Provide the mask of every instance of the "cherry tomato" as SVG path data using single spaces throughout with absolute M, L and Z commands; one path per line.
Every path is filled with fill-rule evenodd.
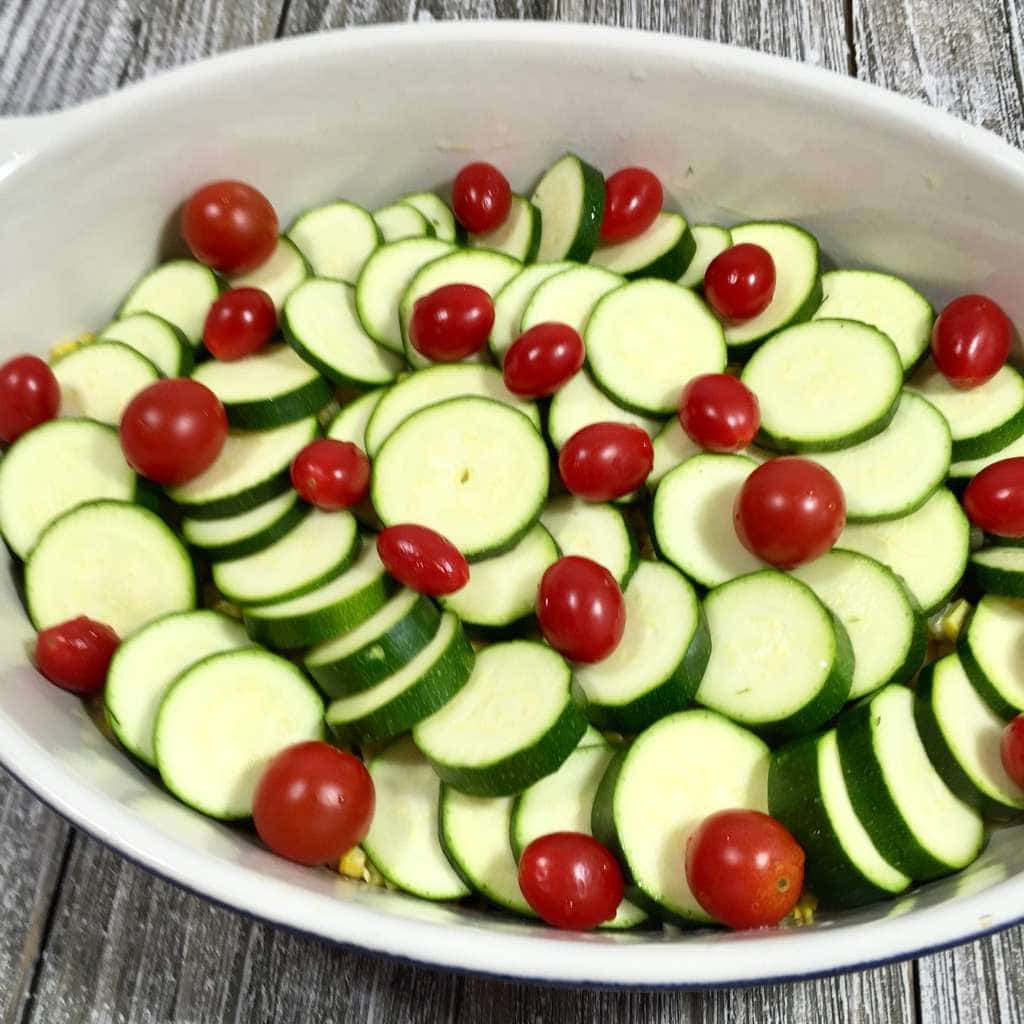
M 1006 727 L 1003 733 L 1001 743 L 1001 758 L 1003 766 L 1007 774 L 1018 788 L 1024 789 L 1024 714 L 1016 716 Z
M 370 463 L 364 452 L 354 443 L 324 438 L 309 443 L 295 457 L 291 466 L 291 480 L 294 488 L 305 501 L 325 511 L 335 511 L 349 508 L 361 501 L 367 495 L 370 478 Z
M 686 851 L 686 878 L 696 899 L 707 913 L 730 928 L 741 929 L 775 926 L 790 913 L 800 897 L 803 887 L 805 854 L 789 832 L 778 820 L 758 811 L 735 809 L 720 811 L 706 818 L 690 836 Z
M 570 437 L 559 453 L 559 470 L 563 481 L 570 492 L 588 501 L 601 502 L 624 496 L 637 488 L 645 481 L 653 466 L 653 448 L 649 435 L 638 426 L 611 422 L 602 422 L 586 426 Z
M 640 167 L 627 167 L 614 172 L 605 182 L 605 201 L 600 233 L 601 242 L 612 244 L 623 242 L 638 236 L 648 229 L 654 222 L 662 208 L 663 200 L 663 190 L 660 180 L 650 170 Z
M 494 322 L 494 305 L 487 292 L 473 285 L 463 284 L 449 284 L 441 287 L 416 301 L 410 323 L 410 339 L 414 348 L 429 359 L 440 362 L 458 361 L 479 351 L 486 342 Z
M 678 413 L 681 426 L 690 438 L 702 447 L 713 452 L 738 452 L 750 445 L 757 433 L 760 422 L 760 411 L 757 397 L 739 379 L 723 373 L 701 375 L 690 380 L 681 393 Z
M 382 530 L 377 539 L 378 553 L 387 571 L 398 581 L 409 588 L 428 595 L 442 595 L 452 593 L 462 588 L 469 581 L 470 571 L 466 559 L 454 545 L 438 532 L 419 524 L 398 524 Z
M 776 284 L 776 271 L 772 255 L 761 246 L 751 243 L 740 243 L 725 250 L 712 260 L 705 271 L 704 284 L 705 298 L 719 316 L 729 322 L 741 322 L 757 316 L 767 308 L 774 295 Z
M 60 388 L 56 378 L 49 366 L 41 359 L 32 355 L 19 355 L 0 365 L 0 441 L 11 443 L 27 431 L 55 417 L 60 406 Z
M 756 556 L 781 569 L 788 569 L 819 557 L 832 547 L 845 526 L 845 499 L 841 488 L 834 476 L 818 463 L 799 457 L 775 458 L 756 468 L 743 484 L 735 500 L 733 512 L 736 532 L 743 545 Z
M 985 296 L 973 294 L 958 297 L 947 305 L 936 320 L 933 328 L 931 350 L 936 365 L 954 386 L 965 389 L 976 387 L 991 379 L 1007 361 L 1012 339 L 1012 327 L 1008 318 L 1000 306 Z
M 41 631 L 36 638 L 35 662 L 42 675 L 58 687 L 79 694 L 91 694 L 99 691 L 104 686 L 110 662 L 120 642 L 117 633 L 109 626 L 83 615 Z
M 247 287 L 230 290 L 220 296 L 211 307 L 205 322 L 203 338 L 204 345 L 213 356 L 222 361 L 233 361 L 256 352 L 265 347 L 274 334 L 277 324 L 276 312 L 272 298 L 261 289 Z
M 474 162 L 463 167 L 456 176 L 453 186 L 453 211 L 456 218 L 467 231 L 477 234 L 489 232 L 499 227 L 507 219 L 511 206 L 511 188 L 507 179 L 498 168 L 488 162 Z
M 549 644 L 571 661 L 589 663 L 601 661 L 613 652 L 622 638 L 626 620 L 625 602 L 617 582 L 607 569 L 593 560 L 579 556 L 566 556 L 553 563 L 545 572 L 538 588 L 537 615 L 540 627 Z
M 573 832 L 558 832 L 541 836 L 530 843 L 522 853 L 518 871 L 520 890 L 532 909 L 548 924 L 558 928 L 574 930 L 588 930 L 614 918 L 624 896 L 624 878 L 618 862 L 607 848 L 588 834 Z
M 256 268 L 268 259 L 277 245 L 278 219 L 275 210 L 265 195 L 247 183 L 229 180 L 207 183 L 191 195 L 184 205 L 182 213 L 182 232 L 185 240 L 196 259 L 221 273 L 232 274 L 242 273 Z
M 585 354 L 582 338 L 570 325 L 557 322 L 544 322 L 536 325 L 520 335 L 506 353 L 503 366 L 505 386 L 516 395 L 536 398 L 549 396 L 561 388 L 583 365 Z
M 307 741 L 290 746 L 276 755 L 265 768 L 254 794 L 253 819 L 260 838 L 275 854 L 305 865 L 318 865 L 336 861 L 365 838 L 372 822 L 375 806 L 375 794 L 373 782 L 365 766 L 358 758 L 323 741 Z
M 184 378 L 172 378 L 155 382 L 138 393 L 124 411 L 120 425 L 121 445 L 127 461 L 140 474 L 160 484 L 177 485 L 197 477 L 217 459 L 225 443 L 228 425 L 224 407 L 214 393 L 202 383 Z
M 968 516 L 975 525 L 987 532 L 999 536 L 1015 538 L 1024 536 L 1024 456 L 1000 460 L 982 469 L 972 478 L 964 492 L 963 503 Z

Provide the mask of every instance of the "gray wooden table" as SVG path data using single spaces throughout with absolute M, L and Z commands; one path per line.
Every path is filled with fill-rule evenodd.
M 249 921 L 155 879 L 66 825 L 0 769 L 0 1024 L 80 1022 L 299 1022 L 309 1024 L 374 1021 L 526 1022 L 613 1020 L 673 1022 L 821 1021 L 1024 1022 L 1024 930 L 1019 929 L 935 956 L 837 979 L 705 994 L 621 994 L 568 991 L 457 977 L 348 952 Z M 168 67 L 230 48 L 287 35 L 377 22 L 471 17 L 553 19 L 633 26 L 730 42 L 822 65 L 915 96 L 1024 145 L 1021 21 L 1016 0 L 631 0 L 43 0 L 0 0 L 0 114 L 49 110 L 106 92 Z

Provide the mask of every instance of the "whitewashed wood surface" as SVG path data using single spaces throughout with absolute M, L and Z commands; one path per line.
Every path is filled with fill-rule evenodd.
M 525 1024 L 625 1021 L 635 1024 L 781 1024 L 785 1022 L 1024 1023 L 1024 930 L 1018 929 L 945 953 L 841 978 L 724 992 L 635 994 L 570 991 L 460 977 L 341 950 L 249 921 L 156 880 L 67 826 L 0 770 L 0 1024 L 140 1024 L 418 1022 Z M 1013 0 L 612 0 L 0 0 L 0 114 L 45 111 L 104 93 L 159 70 L 230 48 L 287 35 L 375 22 L 467 18 L 554 19 L 641 27 L 735 43 L 826 66 L 919 98 L 1024 144 L 1020 8 Z

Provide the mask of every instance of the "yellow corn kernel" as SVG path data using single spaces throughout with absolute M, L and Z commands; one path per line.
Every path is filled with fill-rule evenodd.
M 817 903 L 816 898 L 810 893 L 805 892 L 796 905 L 792 913 L 793 924 L 798 927 L 813 924 Z
M 343 855 L 339 862 L 338 869 L 340 874 L 346 877 L 358 880 L 363 880 L 367 862 L 365 854 L 361 847 L 356 846 Z
M 49 357 L 51 361 L 58 359 L 67 354 L 95 341 L 97 336 L 92 332 L 86 331 L 73 338 L 60 341 L 54 344 L 49 351 Z

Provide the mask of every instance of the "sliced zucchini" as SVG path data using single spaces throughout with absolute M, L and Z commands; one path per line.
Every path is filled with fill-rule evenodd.
M 464 623 L 487 628 L 503 628 L 534 612 L 539 583 L 546 569 L 559 558 L 559 550 L 551 535 L 539 522 L 513 548 L 501 555 L 474 563 L 471 568 L 469 582 L 459 590 L 441 600 L 442 606 L 458 615 Z
M 160 372 L 154 364 L 135 349 L 121 342 L 105 341 L 91 343 L 74 350 L 56 361 L 52 368 L 60 388 L 60 413 L 62 417 L 87 418 L 118 427 L 125 409 L 135 395 L 160 378 Z
M 524 264 L 532 263 L 536 259 L 540 244 L 542 229 L 542 218 L 540 210 L 525 197 L 513 195 L 509 214 L 499 227 L 487 233 L 469 235 L 467 241 L 468 247 L 487 249 L 506 254 Z
M 433 366 L 410 375 L 388 391 L 374 411 L 365 429 L 365 444 L 367 453 L 375 458 L 384 443 L 411 415 L 431 405 L 454 398 L 469 396 L 492 399 L 519 411 L 539 430 L 540 418 L 536 405 L 515 395 L 506 388 L 501 371 L 489 366 L 462 363 Z
M 612 401 L 603 391 L 598 388 L 587 371 L 581 370 L 553 396 L 548 412 L 547 431 L 552 445 L 559 450 L 573 435 L 584 427 L 599 422 L 614 422 L 638 426 L 653 437 L 660 429 L 660 421 L 626 409 Z
M 1006 722 L 993 711 L 971 683 L 957 655 L 953 653 L 930 665 L 918 682 L 915 709 L 917 725 L 926 750 L 936 769 L 956 796 L 988 817 L 1003 820 L 1017 816 L 1024 811 L 1024 790 L 1012 780 L 1005 769 L 999 753 Z
M 461 793 L 451 787 L 442 784 L 439 815 L 441 844 L 451 865 L 469 887 L 500 908 L 525 916 L 535 916 L 520 889 L 518 881 L 518 866 L 508 839 L 514 797 L 476 797 Z
M 628 284 L 604 296 L 595 306 L 586 327 L 585 340 L 588 366 L 594 382 L 618 405 L 654 417 L 675 414 L 683 387 L 695 376 L 725 371 L 726 349 L 721 324 L 698 295 L 669 281 L 645 280 Z
M 677 570 L 662 563 L 641 560 L 625 591 L 626 625 L 621 641 L 609 657 L 597 663 L 578 666 L 574 674 L 587 699 L 587 717 L 599 727 L 623 733 L 637 733 L 665 715 L 689 707 L 699 686 L 710 655 L 710 639 L 707 623 L 693 588 Z
M 471 892 L 451 866 L 440 843 L 438 827 L 441 783 L 428 762 L 408 737 L 396 741 L 367 761 L 367 768 L 374 783 L 375 811 L 363 848 L 376 869 L 393 885 L 420 898 L 434 900 L 458 900 Z
M 593 803 L 599 784 L 616 751 L 606 743 L 586 745 L 581 741 L 580 745 L 554 773 L 535 783 L 516 798 L 511 815 L 511 837 L 513 854 L 517 862 L 521 857 L 524 849 L 535 839 L 558 832 L 590 834 Z M 625 899 L 621 904 L 615 918 L 599 927 L 617 930 L 635 927 L 647 919 L 646 913 Z
M 893 343 L 878 330 L 855 321 L 817 320 L 781 331 L 755 353 L 743 370 L 742 380 L 755 394 L 760 404 L 761 420 L 758 444 L 776 451 L 827 451 L 856 445 L 882 432 L 893 417 L 903 381 L 903 367 Z
M 468 682 L 445 706 L 415 726 L 412 737 L 444 783 L 462 792 L 487 798 L 518 793 L 558 768 L 576 747 L 586 728 L 586 720 L 572 693 L 572 672 L 567 662 L 548 646 L 532 641 L 520 640 L 488 646 L 478 653 Z
M 168 490 L 169 497 L 188 515 L 196 519 L 207 519 L 231 516 L 253 509 L 290 488 L 289 469 L 294 456 L 318 434 L 318 423 L 316 417 L 309 418 L 267 431 L 229 433 L 221 453 L 211 467 L 191 481 Z
M 454 251 L 451 244 L 438 238 L 412 238 L 385 245 L 374 251 L 364 266 L 356 286 L 355 298 L 357 313 L 365 331 L 375 342 L 404 359 L 405 355 L 399 311 L 401 299 L 417 274 L 424 266 Z
M 121 638 L 162 615 L 193 609 L 196 599 L 196 583 L 192 563 L 182 543 L 158 516 L 143 506 L 111 500 L 98 500 L 80 504 L 58 517 L 43 531 L 25 562 L 25 598 L 29 617 L 38 631 L 82 615 L 111 626 Z
M 991 454 L 980 458 L 953 462 L 949 471 L 950 478 L 959 481 L 966 481 L 994 462 L 1009 458 L 1024 456 L 1024 433 L 1021 436 L 1003 448 Z
M 598 243 L 605 198 L 604 179 L 600 172 L 572 153 L 566 153 L 547 170 L 537 184 L 531 197 L 532 203 L 539 209 L 542 220 L 541 242 L 536 259 L 543 262 L 566 259 L 586 263 Z
M 415 368 L 430 366 L 432 362 L 413 347 L 409 335 L 409 326 L 414 306 L 419 299 L 448 284 L 466 284 L 478 286 L 493 298 L 522 268 L 522 263 L 505 254 L 486 250 L 457 250 L 424 266 L 418 271 L 401 298 L 399 316 L 407 361 Z
M 454 244 L 458 238 L 458 229 L 453 215 L 447 204 L 436 194 L 428 192 L 420 192 L 405 195 L 400 198 L 399 202 L 412 206 L 423 214 L 433 229 L 433 233 L 438 239 Z
M 885 899 L 904 891 L 910 886 L 911 879 L 891 865 L 879 852 L 854 810 L 843 775 L 835 729 L 822 734 L 796 741 L 775 753 L 769 775 L 768 792 L 770 814 L 787 827 L 805 852 L 805 885 L 824 906 L 842 908 L 859 906 Z
M 819 262 L 819 248 L 816 238 L 793 224 L 782 222 L 752 222 L 732 227 L 732 244 L 753 243 L 767 250 L 773 258 L 776 274 L 776 286 L 772 300 L 764 311 L 751 319 L 725 327 L 725 333 L 731 359 L 741 358 L 747 355 L 763 340 L 786 327 L 809 320 L 820 304 L 822 296 Z
M 47 526 L 68 510 L 85 502 L 106 498 L 129 502 L 136 498 L 137 477 L 124 458 L 117 429 L 88 419 L 66 419 L 50 420 L 23 435 L 8 449 L 0 462 L 0 532 L 15 555 L 24 559 Z
M 592 311 L 600 299 L 626 282 L 623 277 L 598 267 L 588 266 L 571 266 L 568 270 L 549 276 L 536 286 L 523 310 L 519 326 L 519 331 L 525 331 L 538 324 L 553 321 L 568 324 L 583 336 Z
M 367 393 L 355 399 L 342 408 L 329 425 L 326 436 L 333 439 L 350 442 L 366 451 L 365 433 L 367 425 L 379 403 L 388 389 L 382 388 Z
M 313 209 L 299 216 L 288 229 L 287 236 L 301 252 L 314 275 L 318 277 L 338 280 L 354 285 L 368 257 L 382 242 L 382 235 L 373 217 L 364 209 L 348 201 L 337 201 Z
M 857 699 L 890 683 L 910 682 L 923 665 L 928 645 L 927 622 L 916 601 L 897 576 L 878 561 L 852 551 L 835 549 L 791 571 L 794 576 L 811 588 L 824 605 L 838 618 L 847 632 L 854 654 L 854 670 L 849 699 Z
M 295 527 L 264 549 L 245 557 L 215 563 L 212 568 L 213 583 L 227 600 L 241 606 L 285 601 L 316 589 L 341 575 L 353 562 L 359 550 L 360 540 L 355 519 L 349 511 L 325 512 L 312 507 Z
M 958 638 L 957 650 L 965 670 L 978 691 L 998 715 L 1007 720 L 1024 711 L 1024 666 L 1019 655 L 1024 646 L 1024 606 L 1018 601 L 986 595 L 978 603 L 964 624 Z
M 844 626 L 804 583 L 771 568 L 730 581 L 712 590 L 703 603 L 711 638 L 711 655 L 696 695 L 698 702 L 756 731 L 775 738 L 789 738 L 807 734 L 832 718 L 850 696 L 854 664 L 853 650 Z
M 181 330 L 166 320 L 152 313 L 139 312 L 111 322 L 97 336 L 97 341 L 116 341 L 127 345 L 137 351 L 155 365 L 162 375 L 170 377 L 187 376 L 193 366 L 193 355 L 192 346 Z
M 196 346 L 201 342 L 206 318 L 210 308 L 220 294 L 220 284 L 215 274 L 207 267 L 191 259 L 180 259 L 164 263 L 145 275 L 133 288 L 125 300 L 118 314 L 121 319 L 137 313 L 151 313 L 170 323 L 181 331 L 192 346 Z
M 269 259 L 257 268 L 244 274 L 231 277 L 228 282 L 232 288 L 251 287 L 263 290 L 270 296 L 279 314 L 291 292 L 308 277 L 312 275 L 312 270 L 297 246 L 288 237 L 281 237 Z
M 889 686 L 847 710 L 837 725 L 837 738 L 843 774 L 854 810 L 879 852 L 893 867 L 917 881 L 926 881 L 966 867 L 979 855 L 986 839 L 981 817 L 952 793 L 930 761 L 915 724 L 913 691 L 903 686 Z
M 647 230 L 635 238 L 616 244 L 599 245 L 591 255 L 590 262 L 631 279 L 638 278 L 652 278 L 675 282 L 683 275 L 692 260 L 696 250 L 696 243 L 685 218 L 679 214 L 661 211 Z
M 720 810 L 742 808 L 767 812 L 767 782 L 771 758 L 770 749 L 757 736 L 711 711 L 696 709 L 669 715 L 647 729 L 613 762 L 602 781 L 595 800 L 592 822 L 594 836 L 618 852 L 632 884 L 627 892 L 631 899 L 663 920 L 684 926 L 711 922 L 689 887 L 685 865 L 688 838 L 707 816 Z
M 1008 365 L 1004 366 L 986 383 L 970 389 L 956 388 L 929 360 L 915 373 L 908 386 L 934 405 L 948 422 L 952 436 L 952 458 L 958 462 L 983 458 L 1007 447 L 1024 434 L 1024 380 L 1019 371 Z
M 423 214 L 409 203 L 397 202 L 373 211 L 372 216 L 380 233 L 384 245 L 409 238 L 420 237 L 434 237 L 434 228 Z
M 404 588 L 360 625 L 318 645 L 308 652 L 304 659 L 305 667 L 326 695 L 333 698 L 342 697 L 365 690 L 397 672 L 419 654 L 435 635 L 441 621 L 441 613 L 431 599 Z
M 104 693 L 104 706 L 107 719 L 119 741 L 135 756 L 155 767 L 154 724 L 162 701 L 175 679 L 190 666 L 212 654 L 248 646 L 250 642 L 240 623 L 220 613 L 207 610 L 174 613 L 157 619 L 133 633 L 120 645 L 110 663 Z
M 563 556 L 576 555 L 592 559 L 607 568 L 621 586 L 625 586 L 637 566 L 637 550 L 633 536 L 621 511 L 609 504 L 591 503 L 572 496 L 561 496 L 548 502 L 541 514 L 541 523 L 549 532 Z
M 325 380 L 287 345 L 272 345 L 244 358 L 227 362 L 208 360 L 195 369 L 191 377 L 210 389 L 222 401 L 230 426 L 242 429 L 267 429 L 293 422 L 318 413 L 331 399 L 331 389 Z
M 298 355 L 334 383 L 364 389 L 392 383 L 405 365 L 399 356 L 385 350 L 365 332 L 357 314 L 354 288 L 343 282 L 313 278 L 305 281 L 293 290 L 284 306 L 282 326 L 286 338 Z
M 548 279 L 576 265 L 567 261 L 546 263 L 535 263 L 525 267 L 494 296 L 494 322 L 489 340 L 490 353 L 495 362 L 501 367 L 506 352 L 520 335 L 520 327 L 525 309 L 537 288 Z
M 513 547 L 535 524 L 546 500 L 549 483 L 549 457 L 542 438 L 527 416 L 499 402 L 475 396 L 451 399 L 423 409 L 406 419 L 389 437 L 377 453 L 370 490 L 374 507 L 384 525 L 415 522 L 437 530 L 459 549 L 467 559 L 477 560 L 497 555 Z
M 736 496 L 746 479 L 758 464 L 746 456 L 719 454 L 697 454 L 670 472 L 659 483 L 653 503 L 652 528 L 655 541 L 660 554 L 701 586 L 713 587 L 762 568 L 765 564 L 743 546 L 735 532 L 732 511 Z
M 251 647 L 214 654 L 188 668 L 174 683 L 161 703 L 155 725 L 154 742 L 157 764 L 164 785 L 183 802 L 209 816 L 229 820 L 250 817 L 257 784 L 268 762 L 282 749 L 302 741 L 320 739 L 323 734 L 323 705 L 317 692 L 294 664 L 269 652 Z
M 459 692 L 468 680 L 475 656 L 457 618 L 449 613 L 444 613 L 437 631 L 431 640 L 414 658 L 393 674 L 369 688 L 333 701 L 327 709 L 327 723 L 341 743 L 366 744 L 392 738 L 408 731 L 440 709 Z
M 703 448 L 697 444 L 685 433 L 677 417 L 671 417 L 653 439 L 654 460 L 652 469 L 646 481 L 646 486 L 653 491 L 664 477 L 673 469 L 694 456 L 703 452 Z
M 245 607 L 243 617 L 248 634 L 256 641 L 278 649 L 287 650 L 314 645 L 360 625 L 384 605 L 396 587 L 383 568 L 373 543 L 365 541 L 362 551 L 352 566 L 345 572 L 313 590 L 284 601 Z
M 219 519 L 198 519 L 184 518 L 181 524 L 182 534 L 187 542 L 209 560 L 225 562 L 246 557 L 264 550 L 293 529 L 306 516 L 308 508 L 299 498 L 297 492 L 289 490 L 248 511 Z
M 814 453 L 813 458 L 832 473 L 841 485 L 846 502 L 847 518 L 851 521 L 871 521 L 895 518 L 909 514 L 921 506 L 941 484 L 949 471 L 952 447 L 949 429 L 944 417 L 929 403 L 913 392 L 902 391 L 893 419 L 880 433 L 864 442 L 839 451 Z
M 677 282 L 684 287 L 697 289 L 703 287 L 704 278 L 707 268 L 714 259 L 733 244 L 731 232 L 726 228 L 710 224 L 695 224 L 690 226 L 695 245 L 695 252 L 685 271 Z
M 1024 598 L 1024 547 L 1011 545 L 990 547 L 974 552 L 970 557 L 969 570 L 972 578 L 979 589 L 988 594 L 1012 598 Z
M 901 578 L 927 615 L 943 605 L 958 585 L 967 565 L 970 529 L 967 519 L 953 494 L 941 487 L 918 509 L 906 516 L 878 523 L 848 523 L 835 545 L 870 556 L 887 566 Z
M 834 270 L 822 276 L 823 299 L 813 318 L 856 320 L 871 325 L 886 334 L 895 345 L 905 371 L 913 368 L 929 347 L 935 314 L 928 300 L 904 281 L 889 274 L 860 270 Z

